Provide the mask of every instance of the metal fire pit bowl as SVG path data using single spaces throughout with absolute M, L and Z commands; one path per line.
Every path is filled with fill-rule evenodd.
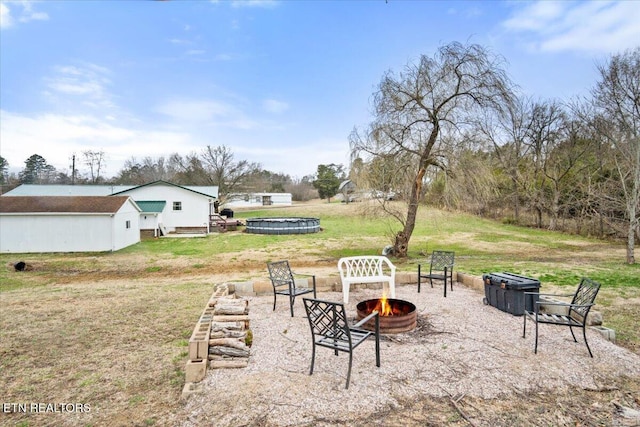
M 391 308 L 393 315 L 379 316 L 380 330 L 380 334 L 392 334 L 406 332 L 413 330 L 417 324 L 417 317 L 416 306 L 412 303 L 408 301 L 396 299 L 387 299 L 387 302 Z M 358 321 L 364 318 L 376 309 L 380 302 L 380 299 L 364 300 L 356 305 Z M 361 327 L 370 330 L 375 329 L 375 321 L 372 319 Z

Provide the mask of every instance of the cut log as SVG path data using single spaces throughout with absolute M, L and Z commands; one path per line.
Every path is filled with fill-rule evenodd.
M 239 368 L 244 368 L 248 366 L 248 359 L 244 358 L 234 358 L 236 359 L 222 360 L 214 360 L 210 361 L 209 366 L 212 369 Z
M 220 346 L 209 346 L 209 354 L 219 355 L 223 355 L 235 357 L 248 357 L 250 353 L 248 348 L 242 349 Z
M 209 340 L 209 346 L 224 346 L 238 349 L 243 350 L 247 349 L 248 350 L 244 340 L 239 340 L 235 338 L 217 338 Z

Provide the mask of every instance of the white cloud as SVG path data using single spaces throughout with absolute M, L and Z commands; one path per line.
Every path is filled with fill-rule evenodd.
M 0 3 L 0 28 L 8 28 L 12 26 L 13 24 L 13 19 L 11 15 L 11 11 L 5 3 Z
M 33 154 L 38 154 L 44 157 L 48 163 L 63 171 L 68 171 L 71 157 L 74 153 L 78 155 L 87 150 L 104 151 L 107 156 L 107 169 L 104 176 L 113 176 L 122 168 L 124 161 L 132 157 L 161 156 L 177 152 L 185 153 L 198 149 L 192 144 L 190 135 L 183 132 L 177 132 L 131 129 L 116 123 L 108 118 L 103 120 L 87 115 L 67 115 L 47 114 L 32 116 L 20 115 L 3 110 L 0 131 L 3 140 L 2 149 L 2 156 L 8 160 L 11 168 L 21 169 L 26 159 Z
M 526 42 L 536 50 L 552 52 L 569 51 L 574 50 L 594 53 L 612 53 L 636 46 L 640 38 L 640 1 L 599 1 L 574 3 L 570 2 L 538 1 L 524 6 L 520 3 L 514 3 L 516 9 L 513 15 L 502 24 L 509 31 L 533 37 Z
M 79 97 L 81 103 L 85 106 L 113 108 L 114 106 L 111 100 L 111 96 L 107 89 L 111 83 L 109 70 L 103 67 L 93 64 L 88 63 L 75 66 L 71 66 L 67 65 L 54 67 L 52 76 L 45 78 L 47 89 L 46 95 L 48 95 L 54 103 L 59 104 L 65 101 L 69 101 L 73 104 L 77 103 Z
M 263 106 L 264 110 L 270 113 L 279 114 L 284 112 L 289 109 L 289 105 L 285 102 L 280 101 L 272 99 L 267 99 L 263 101 Z
M 21 11 L 17 12 L 14 18 L 11 10 L 6 2 L 0 3 L 0 28 L 5 29 L 14 26 L 16 22 L 25 23 L 38 20 L 41 21 L 50 19 L 47 13 L 35 11 L 33 7 L 33 2 L 24 0 L 17 2 L 11 2 L 11 6 L 21 7 Z
M 218 101 L 192 100 L 171 100 L 155 108 L 156 111 L 178 121 L 197 122 L 211 122 L 215 120 L 228 119 L 236 117 L 241 114 L 234 106 Z

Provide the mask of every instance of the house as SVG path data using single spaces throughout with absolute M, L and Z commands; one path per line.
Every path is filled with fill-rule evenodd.
M 145 207 L 154 206 L 158 208 L 160 203 L 165 202 L 161 212 L 158 212 L 156 228 L 152 229 L 146 228 L 140 229 L 145 233 L 160 231 L 163 235 L 170 233 L 206 233 L 210 231 L 209 224 L 210 215 L 214 213 L 214 202 L 217 198 L 217 187 L 182 186 L 163 181 L 157 181 L 123 190 L 113 194 L 116 195 L 129 195 L 137 202 L 142 202 Z M 154 212 L 141 213 L 142 218 L 141 224 L 146 227 L 153 223 L 150 217 Z
M 140 209 L 130 196 L 15 196 L 13 197 L 0 197 L 0 252 L 5 253 L 77 252 L 93 252 L 116 251 L 139 242 L 140 238 L 139 225 Z
M 29 196 L 108 196 L 123 195 L 130 196 L 143 209 L 140 213 L 140 232 L 143 237 L 163 235 L 170 233 L 206 233 L 210 232 L 209 223 L 210 215 L 214 213 L 213 204 L 218 195 L 218 186 L 183 186 L 160 180 L 138 186 L 96 185 L 21 185 L 2 195 L 2 197 Z
M 292 206 L 292 193 L 238 193 L 229 195 L 228 199 L 224 204 L 225 207 L 230 208 L 257 207 L 264 206 Z

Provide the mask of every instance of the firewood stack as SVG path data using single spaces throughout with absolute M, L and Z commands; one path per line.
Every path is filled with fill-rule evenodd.
M 247 366 L 252 342 L 252 335 L 249 328 L 248 299 L 238 298 L 234 294 L 210 299 L 208 306 L 213 309 L 210 334 L 208 343 L 209 347 L 208 354 L 209 365 L 210 369 L 229 368 L 241 368 Z

